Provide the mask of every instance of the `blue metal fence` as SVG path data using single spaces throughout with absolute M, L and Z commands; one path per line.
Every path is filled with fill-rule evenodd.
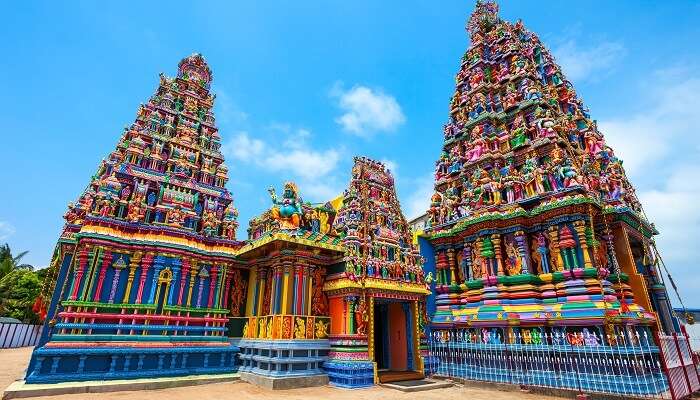
M 0 349 L 34 346 L 38 343 L 40 337 L 42 325 L 33 325 L 18 323 L 0 323 Z
M 469 329 L 450 329 L 431 332 L 428 342 L 433 363 L 427 372 L 432 375 L 450 378 L 513 384 L 525 387 L 537 387 L 569 390 L 588 393 L 611 394 L 632 398 L 678 399 L 668 372 L 667 364 L 676 365 L 673 361 L 678 355 L 667 350 L 669 340 L 679 344 L 680 349 L 688 348 L 688 339 L 682 336 L 674 336 L 655 338 L 645 333 L 623 333 L 611 336 L 594 333 L 571 333 L 567 335 L 555 333 L 545 333 L 536 339 L 516 333 L 505 339 L 498 334 Z M 697 374 L 690 379 L 684 394 L 692 393 L 695 389 L 693 384 L 697 379 Z M 690 373 L 697 371 L 694 366 L 686 368 Z M 660 348 L 656 343 L 662 343 L 664 348 Z

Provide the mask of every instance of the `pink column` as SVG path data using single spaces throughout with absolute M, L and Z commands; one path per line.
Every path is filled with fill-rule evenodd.
M 153 254 L 149 253 L 144 256 L 142 263 L 142 269 L 139 284 L 136 300 L 136 304 L 141 304 L 142 300 L 143 293 L 145 286 L 147 275 L 153 261 Z
M 232 275 L 232 272 L 230 268 L 227 272 L 226 276 L 225 287 L 225 292 L 221 295 L 225 297 L 223 297 L 222 308 L 228 308 L 228 304 L 230 295 L 230 287 Z
M 103 260 L 96 288 L 93 299 L 93 301 L 98 302 L 100 301 L 100 297 L 106 273 L 108 268 L 111 264 L 112 258 L 112 254 L 109 250 L 105 250 L 104 253 Z
M 182 262 L 183 264 L 180 283 L 180 287 L 178 295 L 178 299 L 177 304 L 182 305 L 183 296 L 186 280 L 189 279 L 190 261 L 188 258 L 183 258 Z M 187 295 L 191 297 L 191 293 Z
M 69 300 L 76 300 L 84 272 L 87 265 L 89 248 L 86 246 L 79 251 L 77 255 L 78 261 L 78 268 L 75 272 L 74 282 L 73 287 Z
M 295 299 L 294 308 L 294 313 L 297 315 L 303 315 L 302 305 L 304 296 L 303 283 L 302 273 L 303 267 L 299 264 L 295 265 L 296 283 L 294 298 Z
M 213 306 L 214 300 L 214 296 L 216 287 L 218 271 L 218 267 L 216 265 L 212 265 L 211 269 L 210 270 L 210 277 L 209 292 L 207 308 L 212 308 Z

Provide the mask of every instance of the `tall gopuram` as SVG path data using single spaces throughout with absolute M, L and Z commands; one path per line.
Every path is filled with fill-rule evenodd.
M 462 58 L 450 107 L 450 117 L 444 128 L 444 145 L 435 170 L 435 190 L 429 210 L 429 227 L 421 241 L 421 252 L 427 258 L 426 271 L 435 271 L 435 308 L 431 328 L 438 333 L 458 329 L 465 341 L 492 345 L 502 343 L 566 344 L 572 346 L 613 346 L 620 338 L 634 344 L 640 337 L 649 341 L 653 331 L 673 332 L 674 324 L 667 295 L 656 262 L 657 256 L 652 237 L 658 232 L 647 220 L 620 160 L 608 145 L 571 83 L 535 33 L 528 31 L 520 20 L 514 24 L 499 19 L 497 5 L 491 1 L 478 1 L 466 27 L 472 42 Z
M 243 245 L 236 240 L 237 214 L 225 185 L 228 179 L 213 111 L 214 96 L 210 92 L 212 74 L 202 55 L 195 54 L 179 62 L 177 77 L 169 78 L 161 75 L 159 87 L 147 103 L 140 106 L 135 120 L 123 133 L 114 151 L 105 159 L 77 202 L 69 204 L 65 225 L 51 263 L 46 285 L 36 305 L 47 321 L 39 344 L 33 353 L 26 379 L 28 383 L 115 379 L 231 372 L 237 348 L 229 343 L 227 334 L 228 314 L 239 315 L 243 299 L 233 295 L 247 283 L 248 272 L 234 256 L 234 251 Z
M 424 330 L 426 320 L 425 298 L 430 292 L 426 286 L 422 267 L 423 261 L 412 241 L 412 236 L 396 195 L 394 179 L 390 172 L 382 163 L 356 156 L 349 188 L 344 192 L 334 226 L 345 248 L 344 262 L 329 268 L 324 290 L 329 299 L 329 308 L 332 315 L 330 334 L 331 344 L 330 361 L 325 364 L 332 383 L 341 386 L 354 387 L 423 377 L 426 352 Z
M 365 158 L 355 158 L 350 185 L 341 197 L 324 204 L 305 203 L 295 183 L 287 182 L 280 197 L 270 188 L 273 207 L 250 221 L 249 243 L 239 250 L 240 258 L 251 267 L 245 318 L 234 318 L 232 334 L 241 350 L 242 365 L 239 370 L 243 379 L 271 388 L 310 386 L 328 383 L 350 388 L 399 379 L 417 378 L 423 375 L 425 347 L 425 299 L 429 292 L 424 281 L 421 258 L 411 241 L 411 235 L 396 196 L 393 178 L 383 164 Z

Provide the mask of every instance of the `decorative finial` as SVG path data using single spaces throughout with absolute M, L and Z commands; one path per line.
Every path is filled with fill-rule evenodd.
M 498 14 L 499 8 L 495 0 L 477 0 L 475 9 L 468 21 L 466 29 L 471 35 L 480 30 L 485 32 L 491 29 L 499 20 Z

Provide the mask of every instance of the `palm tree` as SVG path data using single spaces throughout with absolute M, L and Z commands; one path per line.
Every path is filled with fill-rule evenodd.
M 21 259 L 29 252 L 27 251 L 22 252 L 15 256 L 12 255 L 12 251 L 8 243 L 0 247 L 0 279 L 11 272 L 20 269 L 25 269 L 32 270 L 34 267 L 28 264 L 24 264 L 20 263 Z

